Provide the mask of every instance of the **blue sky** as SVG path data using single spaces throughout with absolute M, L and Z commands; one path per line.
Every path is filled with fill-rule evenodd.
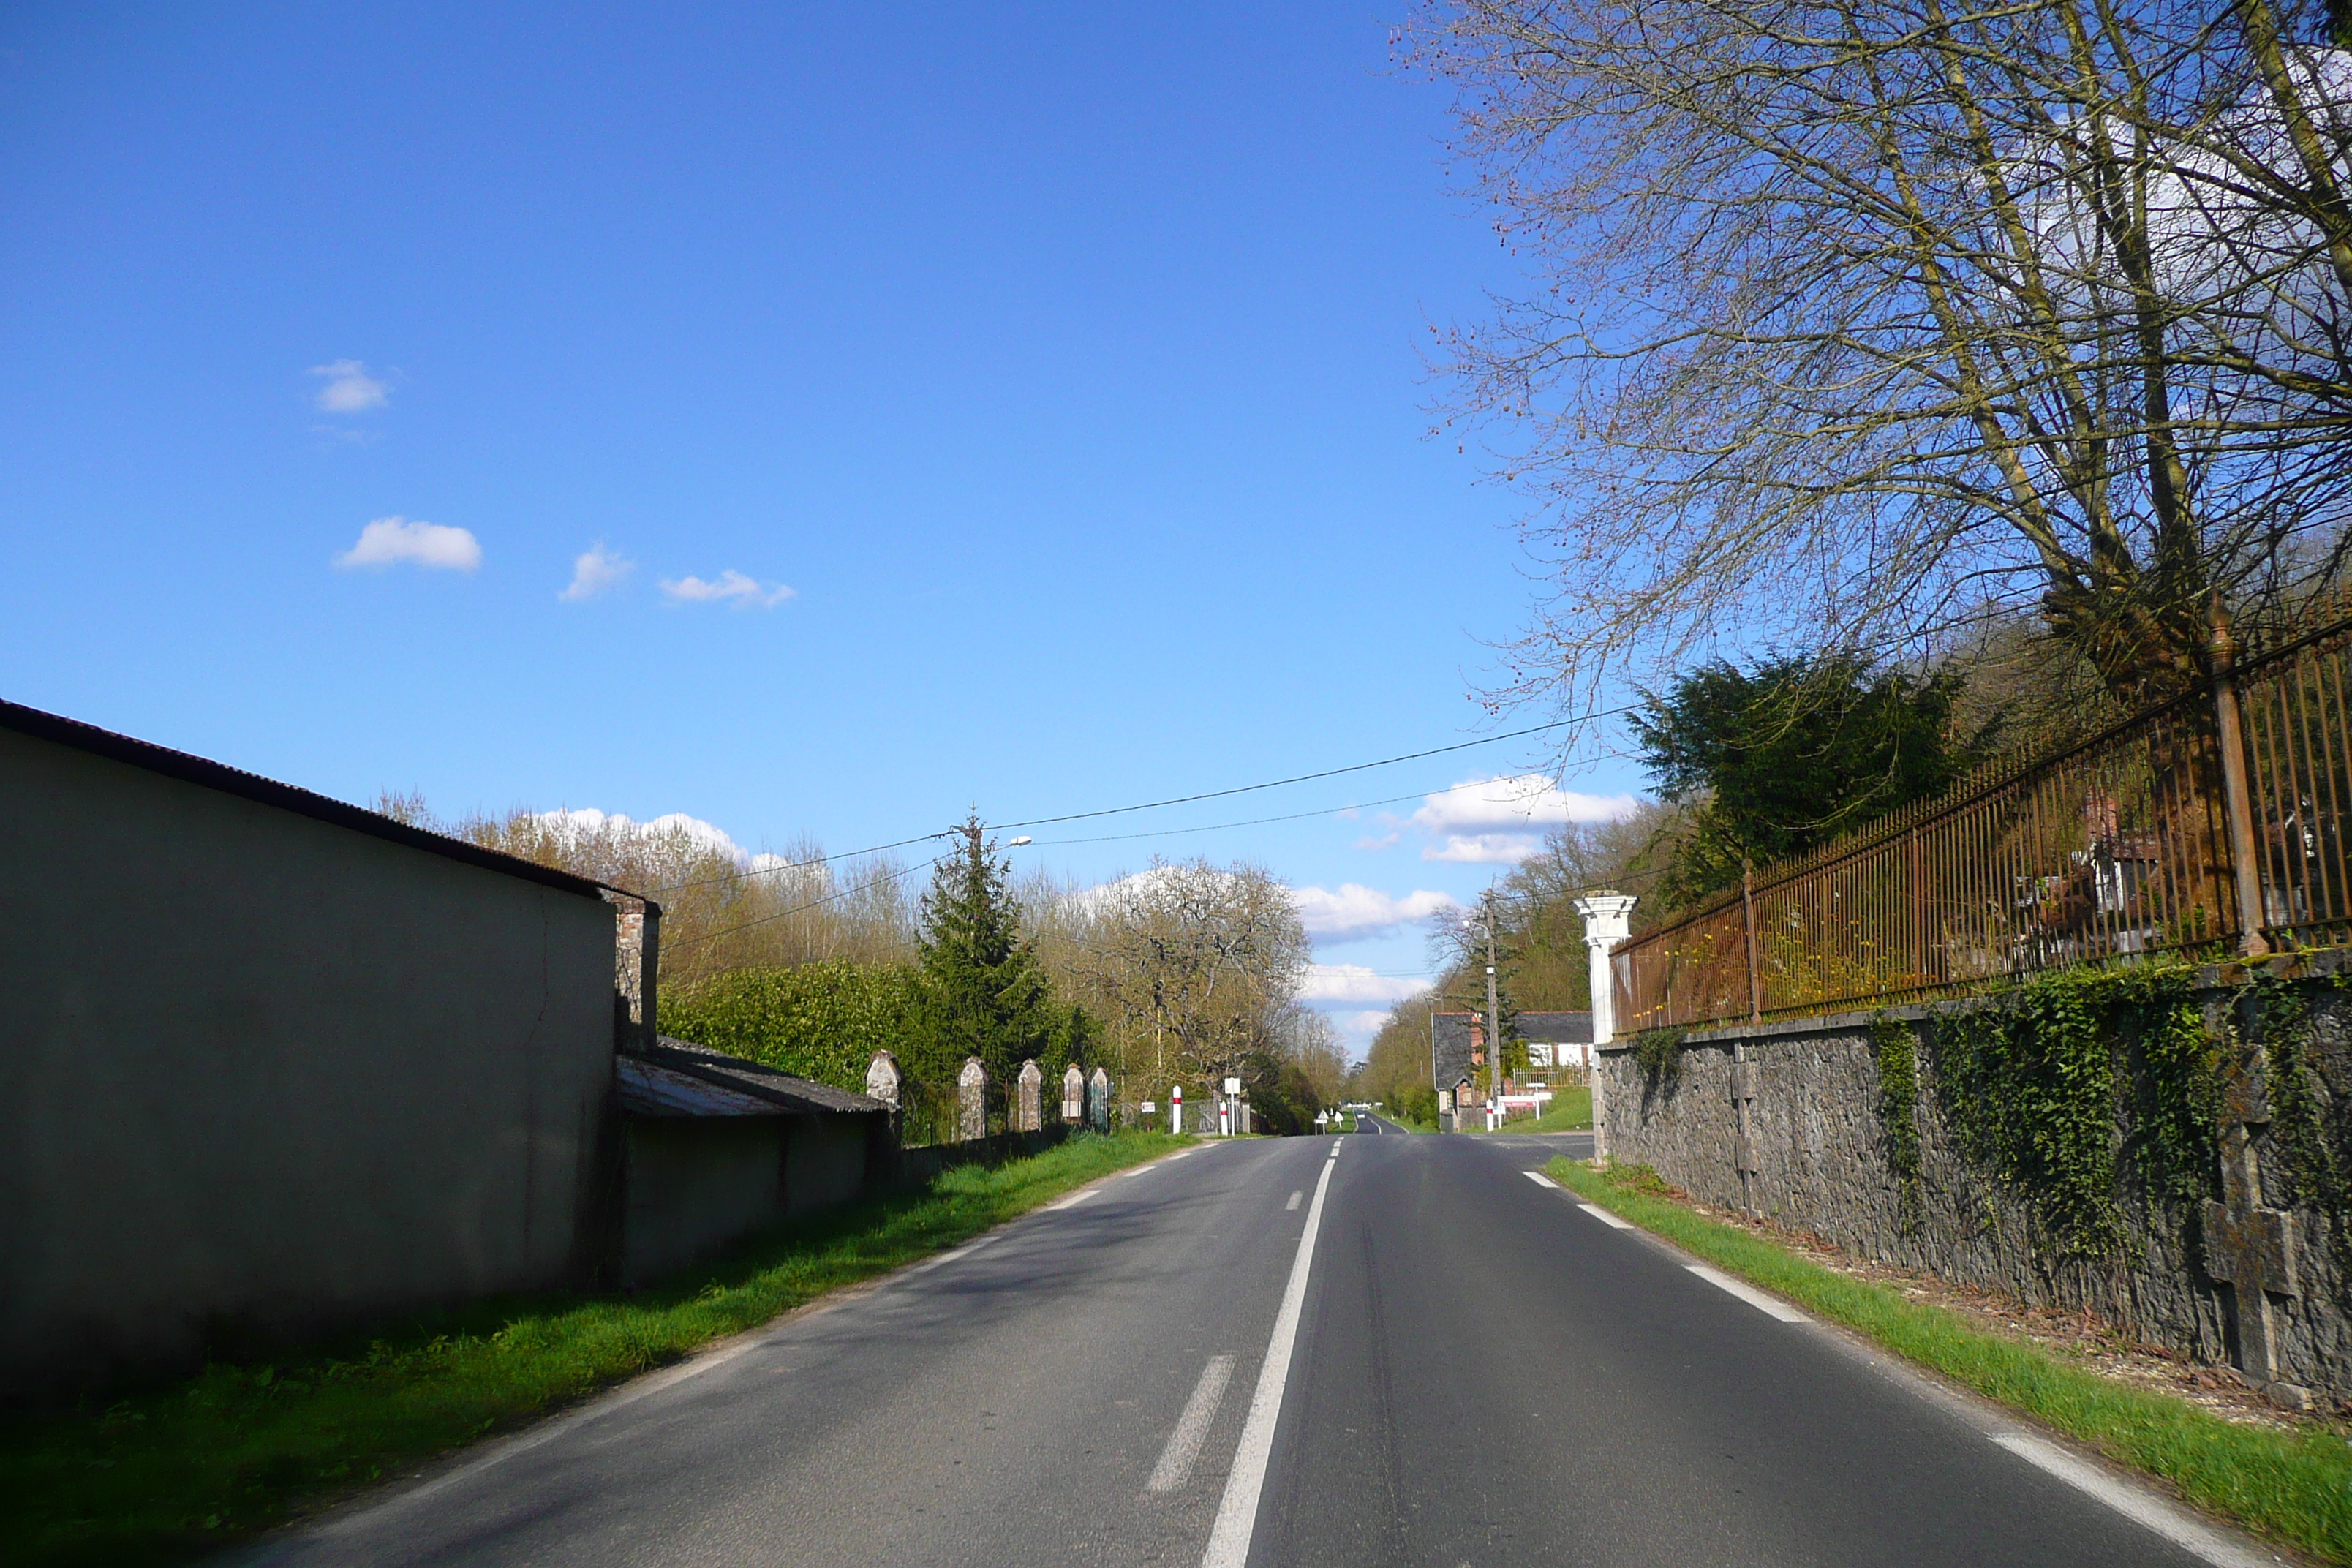
M 11 6 L 0 21 L 0 694 L 357 801 L 413 787 L 445 813 L 524 804 L 704 818 L 751 849 L 811 836 L 839 850 L 932 830 L 971 807 L 1006 822 L 1220 788 L 1467 740 L 1490 722 L 1470 695 L 1528 603 L 1510 497 L 1430 427 L 1420 343 L 1516 276 L 1477 211 L 1445 190 L 1444 93 L 1391 69 L 1385 15 L 1362 5 L 808 8 L 662 6 Z M 1515 824 L 1460 804 L 1104 843 L 1066 842 L 1324 808 L 1519 772 L 1542 755 L 1525 742 L 1035 837 L 1049 865 L 1096 880 L 1162 854 L 1255 858 L 1303 890 L 1323 962 L 1394 977 L 1422 968 L 1419 931 L 1389 922 L 1486 884 Z M 1332 972 L 1322 1000 L 1359 1029 L 1379 987 Z M 1620 763 L 1565 784 L 1595 797 L 1641 786 Z

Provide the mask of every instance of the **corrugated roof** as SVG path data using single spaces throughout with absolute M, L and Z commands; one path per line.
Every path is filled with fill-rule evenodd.
M 774 1108 L 777 1113 L 887 1113 L 889 1108 L 879 1100 L 783 1072 L 765 1065 L 664 1036 L 655 1050 L 623 1058 L 658 1066 L 667 1071 L 740 1096 L 747 1096 Z M 742 1114 L 739 1112 L 709 1112 L 713 1114 Z
M 616 1058 L 615 1074 L 620 1104 L 623 1111 L 640 1116 L 696 1118 L 772 1117 L 791 1114 L 788 1110 L 765 1100 L 728 1089 L 637 1056 L 625 1055 Z
M 378 813 L 295 786 L 24 705 L 0 700 L 0 728 L 40 739 L 455 860 L 586 897 L 602 898 L 604 884 L 401 823 Z

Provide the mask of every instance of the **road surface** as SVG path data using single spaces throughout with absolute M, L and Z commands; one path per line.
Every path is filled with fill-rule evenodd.
M 286 1564 L 823 1565 L 2151 1565 L 2263 1560 L 2146 1497 L 2077 1467 L 2053 1445 L 1867 1357 L 1831 1331 L 1731 1293 L 1643 1234 L 1615 1227 L 1528 1174 L 1576 1139 L 1402 1135 L 1385 1132 L 1211 1144 L 1111 1179 L 932 1264 L 635 1384 L 388 1497 L 247 1551 L 245 1561 Z

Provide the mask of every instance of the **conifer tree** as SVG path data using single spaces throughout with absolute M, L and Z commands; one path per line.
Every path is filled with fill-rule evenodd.
M 1056 1019 L 1047 981 L 1021 927 L 1021 911 L 1009 886 L 1009 864 L 997 856 L 975 814 L 957 830 L 965 841 L 960 850 L 940 862 L 921 903 L 920 970 L 926 1013 L 937 1062 L 950 1082 L 964 1057 L 979 1055 L 1000 1097 L 1025 1058 L 1049 1058 Z

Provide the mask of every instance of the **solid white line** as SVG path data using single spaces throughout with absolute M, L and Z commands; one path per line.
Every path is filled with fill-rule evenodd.
M 1992 1433 L 1995 1444 L 2086 1494 L 2189 1552 L 2221 1568 L 2252 1568 L 2258 1564 L 2275 1564 L 2277 1558 L 2248 1551 L 2180 1510 L 2166 1506 L 2154 1496 L 2123 1483 L 2055 1445 L 2022 1433 Z
M 966 1257 L 993 1243 L 998 1238 L 992 1235 L 980 1238 L 915 1267 L 907 1271 L 909 1276 L 927 1272 Z
M 1687 1270 L 1776 1320 L 1785 1322 L 1810 1322 L 1805 1315 L 1778 1300 L 1705 1265 L 1691 1264 L 1685 1266 Z
M 1287 1283 L 1203 1559 L 1202 1568 L 1246 1568 L 1255 1516 L 1271 1453 L 1328 1188 L 1335 1166 L 1328 1158 L 1318 1182 Z
M 1637 1228 L 1631 1223 L 1618 1216 L 1614 1213 L 1598 1205 L 1587 1203 L 1580 1203 L 1577 1205 L 1584 1212 L 1599 1219 L 1613 1228 L 1627 1230 Z
M 1558 1190 L 1558 1184 L 1540 1172 L 1529 1170 L 1522 1173 L 1530 1180 L 1542 1187 Z
M 1297 1210 L 1303 1196 L 1303 1191 L 1294 1191 L 1289 1196 L 1286 1204 L 1286 1212 L 1292 1212 Z
M 1218 1355 L 1208 1361 L 1146 1484 L 1147 1493 L 1167 1492 L 1181 1489 L 1188 1479 L 1223 1396 L 1234 1361 L 1232 1355 Z

